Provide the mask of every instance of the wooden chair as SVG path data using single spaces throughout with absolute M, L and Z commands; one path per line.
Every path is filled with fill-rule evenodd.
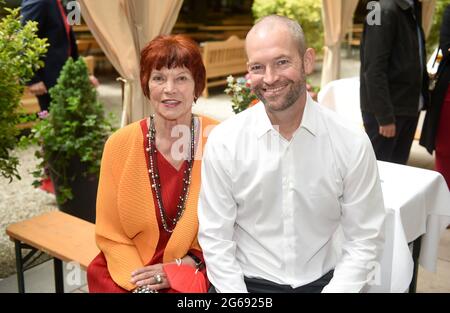
M 245 41 L 235 36 L 231 36 L 226 41 L 217 41 L 205 42 L 202 44 L 203 54 L 203 60 L 206 70 L 206 86 L 202 96 L 208 97 L 208 88 L 216 86 L 225 85 L 226 83 L 226 76 L 244 74 L 247 72 L 247 61 L 245 49 Z

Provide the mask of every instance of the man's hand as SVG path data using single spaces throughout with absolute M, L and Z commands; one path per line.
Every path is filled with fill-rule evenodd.
M 89 79 L 93 86 L 96 88 L 98 87 L 100 83 L 99 82 L 97 78 L 93 75 L 89 75 Z
M 29 88 L 30 93 L 31 93 L 36 96 L 40 96 L 45 94 L 47 93 L 47 89 L 45 85 L 41 80 L 40 82 L 30 85 Z
M 384 126 L 380 125 L 379 128 L 379 134 L 385 137 L 390 138 L 395 137 L 396 133 L 396 126 L 394 122 L 393 124 L 383 125 Z

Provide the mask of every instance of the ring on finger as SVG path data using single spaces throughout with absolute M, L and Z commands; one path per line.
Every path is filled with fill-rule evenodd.
M 162 283 L 162 278 L 160 274 L 158 274 L 154 276 L 155 282 L 159 284 Z

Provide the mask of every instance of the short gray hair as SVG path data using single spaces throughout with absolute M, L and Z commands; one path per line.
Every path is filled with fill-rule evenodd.
M 256 29 L 262 26 L 277 24 L 281 24 L 285 26 L 289 31 L 297 44 L 299 53 L 302 58 L 305 54 L 307 45 L 303 29 L 298 22 L 285 16 L 277 15 L 274 14 L 263 17 L 256 21 L 255 25 L 252 28 L 247 35 L 254 29 Z

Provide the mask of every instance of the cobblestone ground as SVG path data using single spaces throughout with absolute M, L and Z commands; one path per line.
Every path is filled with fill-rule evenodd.
M 33 178 L 30 172 L 34 170 L 37 160 L 34 155 L 36 147 L 31 147 L 26 150 L 19 150 L 15 152 L 20 160 L 19 173 L 22 179 L 20 180 L 14 180 L 10 183 L 7 179 L 0 177 L 0 279 L 15 273 L 15 263 L 14 244 L 5 233 L 7 225 L 57 209 L 54 195 L 45 192 L 32 186 Z

